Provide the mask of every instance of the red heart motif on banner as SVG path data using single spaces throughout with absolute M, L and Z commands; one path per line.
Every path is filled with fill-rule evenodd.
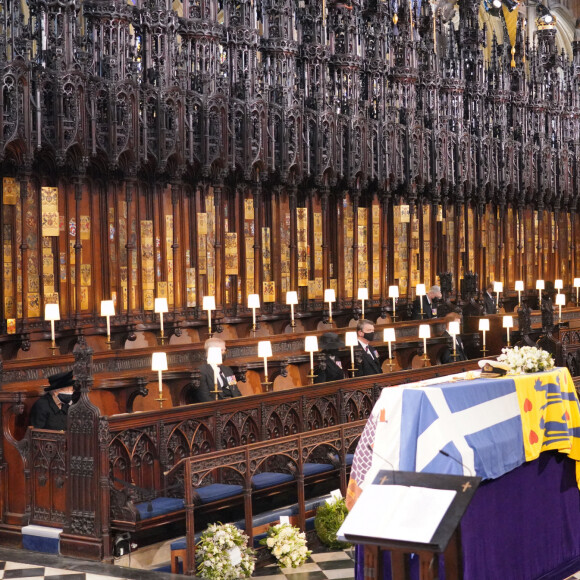
M 529 412 L 532 410 L 533 406 L 531 402 L 528 398 L 526 398 L 523 407 L 525 412 Z
M 538 437 L 536 433 L 532 430 L 529 435 L 529 441 L 532 445 L 538 442 Z
M 567 410 L 565 413 L 565 418 L 568 422 L 570 420 L 570 416 Z

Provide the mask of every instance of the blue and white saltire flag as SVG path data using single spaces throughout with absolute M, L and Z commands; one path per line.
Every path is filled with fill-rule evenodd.
M 495 478 L 525 462 L 520 411 L 514 380 L 477 379 L 441 385 L 420 383 L 416 386 L 408 385 L 384 389 L 372 412 L 356 452 L 349 487 L 350 499 L 354 502 L 363 488 L 374 480 L 380 469 L 470 475 L 476 475 L 486 478 Z M 437 382 L 450 381 L 447 377 L 438 379 Z
M 347 494 L 347 506 L 352 506 L 366 485 L 371 484 L 380 469 L 480 476 L 485 479 L 497 478 L 527 461 L 537 458 L 543 450 L 558 450 L 577 462 L 577 478 L 580 486 L 580 403 L 567 368 L 557 368 L 547 372 L 500 378 L 451 381 L 449 376 L 410 385 L 385 388 L 372 411 L 355 454 Z

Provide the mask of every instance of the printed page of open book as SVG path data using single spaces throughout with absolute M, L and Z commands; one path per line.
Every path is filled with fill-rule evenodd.
M 338 538 L 348 540 L 349 535 L 420 543 L 430 543 L 439 525 L 456 495 L 455 490 L 395 485 L 370 485 L 364 490 L 337 533 Z

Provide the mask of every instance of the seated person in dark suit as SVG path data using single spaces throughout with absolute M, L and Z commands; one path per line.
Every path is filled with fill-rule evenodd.
M 223 364 L 219 365 L 211 365 L 205 362 L 199 368 L 201 374 L 199 387 L 193 390 L 190 402 L 193 403 L 215 401 L 216 399 L 214 391 L 215 387 L 215 378 L 217 374 L 218 399 L 243 396 L 239 390 L 234 372 L 230 367 Z M 226 349 L 225 342 L 218 338 L 211 338 L 205 341 L 204 347 L 207 354 L 210 347 L 219 347 L 222 351 L 222 358 L 225 358 Z
M 448 337 L 451 346 L 445 347 L 441 354 L 440 359 L 442 364 L 459 361 L 464 361 L 468 359 L 467 355 L 466 355 L 463 343 L 459 334 L 456 335 L 455 340 L 455 358 L 453 355 L 453 337 L 450 333 L 450 322 L 458 322 L 461 326 L 461 316 L 456 313 L 451 313 L 445 318 L 448 322 L 446 331 L 443 332 L 443 336 Z
M 413 303 L 412 319 L 416 320 L 433 318 L 437 316 L 437 309 L 434 301 L 442 298 L 440 286 L 434 284 L 429 290 L 426 295 L 422 296 L 423 308 L 423 315 L 421 318 L 421 304 L 420 299 L 421 297 L 417 296 Z
M 370 342 L 374 339 L 374 325 L 371 321 L 364 319 L 360 319 L 357 323 L 357 336 L 360 348 L 357 352 L 357 361 L 360 359 L 356 376 L 368 376 L 382 373 L 382 369 L 377 351 L 370 346 Z
M 48 377 L 49 382 L 49 386 L 45 387 L 45 394 L 36 401 L 31 410 L 30 422 L 32 426 L 36 428 L 56 430 L 67 430 L 67 413 L 73 398 L 73 390 L 74 380 L 72 371 L 68 371 L 54 374 Z
M 496 302 L 495 301 L 492 294 L 493 290 L 493 284 L 488 284 L 484 293 L 483 292 L 484 312 L 486 314 L 496 314 L 497 312 Z
M 325 353 L 325 362 L 324 369 L 320 366 L 315 369 L 316 376 L 314 380 L 315 383 L 320 383 L 344 379 L 345 375 L 341 362 L 338 356 L 338 351 L 345 346 L 344 343 L 336 333 L 328 332 L 321 336 L 318 342 L 320 350 Z

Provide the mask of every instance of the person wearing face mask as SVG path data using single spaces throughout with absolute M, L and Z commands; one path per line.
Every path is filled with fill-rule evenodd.
M 321 336 L 318 342 L 319 348 L 325 355 L 325 362 L 324 369 L 320 366 L 315 369 L 316 376 L 314 380 L 315 383 L 320 383 L 344 379 L 345 375 L 339 356 L 339 349 L 344 348 L 344 343 L 336 333 L 328 332 Z
M 218 391 L 218 399 L 238 397 L 243 395 L 239 390 L 234 372 L 230 367 L 223 364 L 219 365 L 211 365 L 205 362 L 199 368 L 201 374 L 199 387 L 193 390 L 191 398 L 187 403 L 197 403 L 202 402 L 215 401 L 215 394 L 212 392 L 215 388 L 215 379 L 217 375 Z M 225 359 L 226 351 L 226 346 L 224 341 L 218 338 L 211 338 L 205 341 L 204 347 L 207 354 L 210 347 L 217 347 L 221 348 L 222 354 L 222 359 Z
M 45 387 L 45 394 L 36 401 L 31 410 L 30 422 L 32 426 L 36 428 L 56 430 L 66 430 L 67 426 L 67 415 L 70 405 L 73 401 L 73 390 L 74 380 L 72 371 L 53 374 L 48 378 L 49 382 L 49 386 Z
M 370 320 L 362 319 L 357 322 L 357 336 L 360 348 L 362 349 L 361 356 L 362 354 L 361 362 L 357 371 L 356 376 L 366 376 L 370 375 L 381 374 L 382 370 L 378 353 L 369 343 L 374 339 L 374 325 Z

